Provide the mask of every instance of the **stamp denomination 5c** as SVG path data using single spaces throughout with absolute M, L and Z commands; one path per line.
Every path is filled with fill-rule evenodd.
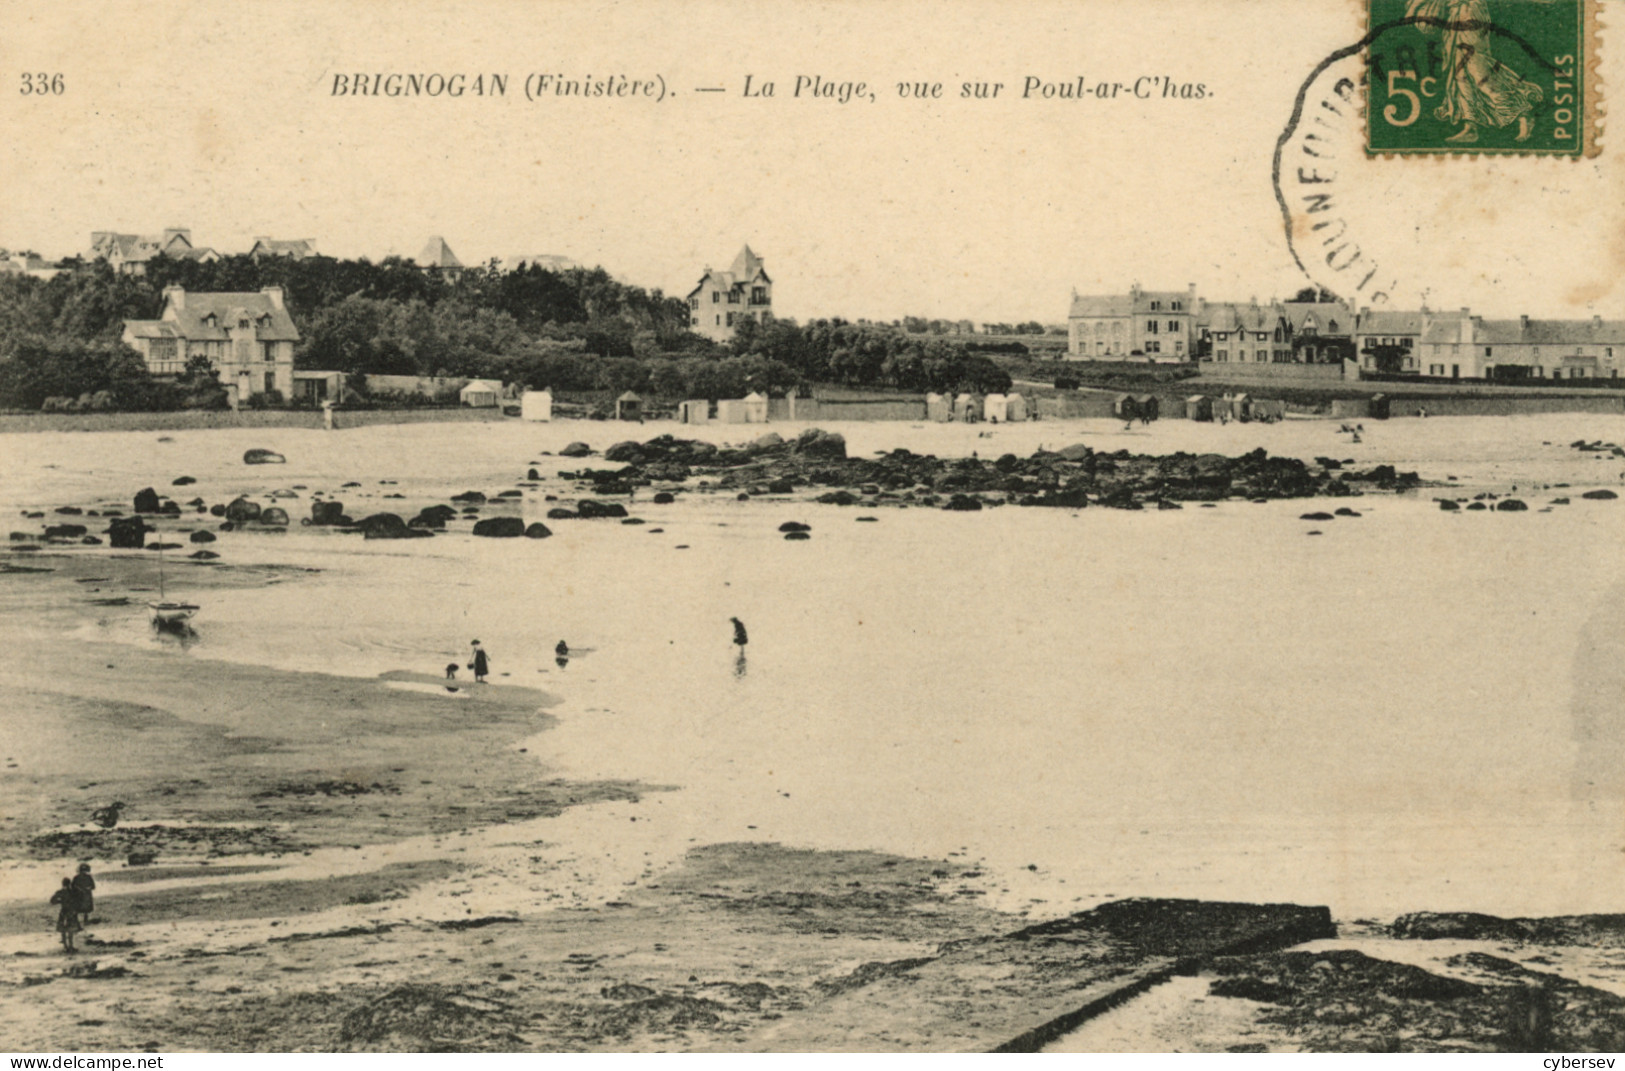
M 1519 154 L 1573 156 L 1595 155 L 1600 95 L 1595 65 L 1596 0 L 1369 0 L 1367 150 L 1372 154 Z

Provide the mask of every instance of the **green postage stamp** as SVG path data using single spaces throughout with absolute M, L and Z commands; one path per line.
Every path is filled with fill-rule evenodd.
M 1600 95 L 1594 56 L 1597 0 L 1368 0 L 1367 68 L 1367 149 L 1370 154 L 1510 154 L 1578 156 L 1595 155 Z

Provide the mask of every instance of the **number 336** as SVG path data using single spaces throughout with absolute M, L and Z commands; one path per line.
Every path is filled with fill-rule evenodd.
M 21 73 L 20 95 L 62 95 L 66 92 L 64 74 L 31 73 Z

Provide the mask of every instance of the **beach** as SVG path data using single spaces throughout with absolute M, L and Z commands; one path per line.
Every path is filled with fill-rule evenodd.
M 1625 460 L 1571 443 L 1625 440 L 1618 416 L 1553 414 L 1371 422 L 1358 444 L 1327 420 L 1253 424 L 1047 422 L 1001 425 L 836 424 L 850 458 L 901 448 L 945 458 L 1021 456 L 1083 443 L 1098 453 L 1272 455 L 1417 472 L 1420 487 L 1330 499 L 1232 500 L 1165 510 L 987 508 L 970 514 L 870 495 L 852 507 L 815 503 L 813 490 L 741 497 L 692 480 L 659 505 L 650 486 L 616 499 L 638 523 L 546 517 L 592 492 L 567 473 L 616 465 L 559 451 L 667 435 L 743 445 L 768 428 L 567 422 L 0 434 L 0 503 L 20 535 L 66 519 L 98 532 L 146 486 L 183 506 L 159 521 L 165 594 L 199 603 L 195 637 L 155 635 L 146 618 L 160 570 L 156 552 L 13 540 L 0 579 L 8 715 L 0 732 L 0 1016 L 15 1047 L 292 1048 L 618 1048 L 929 1047 L 929 1035 L 863 1036 L 812 1028 L 854 973 L 1138 897 L 1326 907 L 1347 940 L 1388 941 L 1371 927 L 1419 910 L 1533 917 L 1618 911 L 1624 566 L 1618 501 L 1582 496 L 1625 483 Z M 301 523 L 319 492 L 356 519 L 385 510 L 403 515 L 478 490 L 478 513 L 547 524 L 548 539 L 479 539 L 461 517 L 433 538 L 383 541 Z M 80 859 L 95 867 L 98 913 L 73 961 L 57 952 L 47 897 Z M 220 529 L 205 507 L 244 496 L 289 511 L 287 530 Z M 1594 956 L 1577 975 L 1619 994 L 1619 965 Z M 491 683 L 475 686 L 466 665 L 475 638 L 491 653 Z M 115 799 L 125 805 L 117 827 L 101 830 L 88 816 Z M 276 450 L 286 464 L 245 466 L 248 448 Z M 750 644 L 734 647 L 730 616 L 748 624 Z M 784 540 L 787 521 L 810 525 L 808 540 Z

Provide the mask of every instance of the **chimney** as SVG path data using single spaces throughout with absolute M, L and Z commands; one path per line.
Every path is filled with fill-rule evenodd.
M 168 285 L 163 291 L 167 307 L 172 307 L 177 311 L 185 309 L 186 292 L 183 287 L 176 285 Z
M 262 243 L 268 243 L 272 240 L 270 236 L 255 236 L 254 241 L 255 244 Z
M 1593 317 L 1592 324 L 1594 330 L 1600 330 L 1602 326 L 1602 320 L 1600 314 Z
M 262 293 L 268 296 L 273 306 L 279 310 L 285 309 L 283 288 L 279 286 L 269 286 L 262 288 Z
M 181 237 L 189 246 L 191 243 L 191 233 L 189 228 L 177 227 L 166 228 L 163 233 L 163 244 L 167 245 L 174 237 Z
M 1526 315 L 1520 315 L 1520 320 L 1521 330 L 1526 333 L 1527 333 L 1529 326 L 1529 316 L 1525 314 Z

